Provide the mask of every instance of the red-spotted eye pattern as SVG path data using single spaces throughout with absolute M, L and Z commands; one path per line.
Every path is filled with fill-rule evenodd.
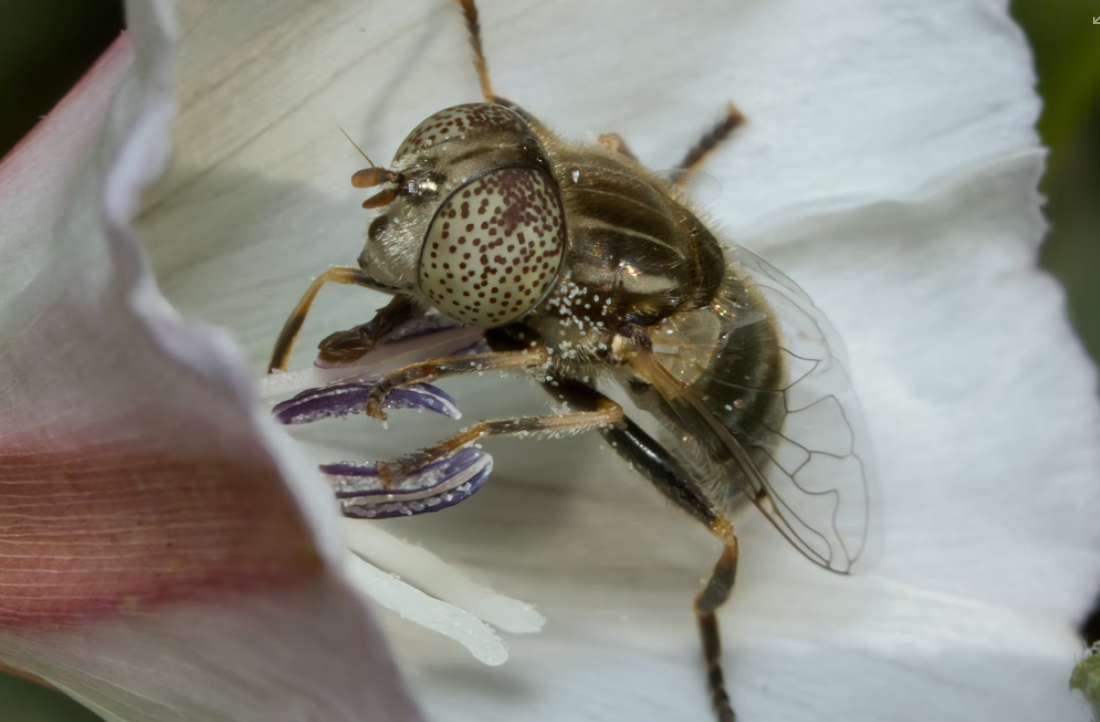
M 456 106 L 437 112 L 414 128 L 402 143 L 394 157 L 396 161 L 408 154 L 424 150 L 440 143 L 457 139 L 466 139 L 468 134 L 486 131 L 498 131 L 525 134 L 529 134 L 530 130 L 516 113 L 501 106 L 485 103 L 476 103 Z
M 488 327 L 501 325 L 514 320 L 537 305 L 555 280 L 564 258 L 566 235 L 563 209 L 556 187 L 544 172 L 533 169 L 509 168 L 488 174 L 460 188 L 443 203 L 430 226 L 420 260 L 420 290 L 439 311 L 463 323 Z

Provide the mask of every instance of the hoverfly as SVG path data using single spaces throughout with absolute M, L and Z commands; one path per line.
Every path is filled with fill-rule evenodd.
M 735 719 L 723 677 L 716 610 L 731 596 L 739 556 L 732 518 L 752 503 L 797 550 L 820 567 L 846 574 L 861 554 L 866 540 L 869 474 L 861 416 L 832 326 L 799 286 L 750 251 L 718 240 L 685 198 L 683 183 L 744 120 L 731 103 L 724 118 L 685 155 L 681 179 L 671 182 L 645 168 L 615 133 L 588 145 L 562 140 L 527 111 L 492 91 L 474 0 L 457 0 L 465 16 L 484 101 L 440 110 L 411 130 L 388 168 L 373 166 L 353 174 L 355 188 L 382 187 L 363 207 L 381 210 L 371 221 L 357 268 L 333 267 L 313 282 L 286 323 L 275 345 L 269 369 L 284 369 L 293 343 L 318 290 L 327 283 L 353 284 L 385 292 L 393 298 L 368 324 L 329 336 L 320 345 L 321 361 L 347 364 L 393 336 L 455 326 L 480 328 L 484 350 L 422 361 L 385 374 L 372 384 L 346 384 L 309 391 L 275 409 L 287 423 L 363 408 L 373 418 L 386 419 L 384 408 L 415 404 L 446 413 L 452 400 L 427 382 L 487 370 L 528 375 L 569 406 L 563 413 L 482 422 L 440 443 L 397 460 L 358 467 L 346 463 L 322 467 L 332 478 L 346 515 L 375 518 L 440 510 L 471 495 L 489 472 L 466 462 L 473 442 L 496 435 L 559 435 L 595 429 L 671 502 L 705 525 L 725 546 L 711 576 L 694 601 L 713 706 L 720 722 Z M 661 431 L 653 435 L 599 389 L 615 383 Z

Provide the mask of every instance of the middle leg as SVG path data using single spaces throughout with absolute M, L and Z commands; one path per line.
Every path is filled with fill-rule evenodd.
M 392 462 L 379 462 L 376 467 L 384 483 L 391 483 L 393 479 L 410 474 L 483 438 L 497 436 L 525 436 L 532 435 L 558 437 L 580 433 L 597 427 L 601 428 L 616 424 L 623 419 L 623 409 L 612 400 L 604 398 L 598 401 L 593 409 L 567 413 L 483 421 L 433 446 Z
M 386 397 L 396 389 L 415 383 L 424 383 L 451 376 L 487 371 L 522 372 L 531 371 L 548 363 L 549 355 L 544 348 L 536 347 L 515 351 L 494 351 L 486 353 L 438 358 L 412 364 L 384 374 L 374 385 L 366 402 L 366 411 L 369 416 L 383 421 L 388 417 L 383 410 Z

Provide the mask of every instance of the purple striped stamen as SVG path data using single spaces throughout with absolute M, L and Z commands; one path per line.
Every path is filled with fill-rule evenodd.
M 388 487 L 384 486 L 378 473 L 377 464 L 373 462 L 361 463 L 344 462 L 322 465 L 319 469 L 328 476 L 345 515 L 360 518 L 381 519 L 430 513 L 458 504 L 479 490 L 487 479 L 492 468 L 492 458 L 479 448 L 466 448 L 396 480 Z
M 290 399 L 276 405 L 272 412 L 281 423 L 291 425 L 310 423 L 327 418 L 343 417 L 364 412 L 373 384 L 365 382 L 348 382 L 335 384 L 302 392 Z M 386 397 L 385 409 L 422 409 L 445 415 L 454 419 L 462 418 L 455 399 L 445 392 L 431 384 L 417 383 L 393 391 Z

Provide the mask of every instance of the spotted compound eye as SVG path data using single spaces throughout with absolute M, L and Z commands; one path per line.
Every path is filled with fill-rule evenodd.
M 509 323 L 531 309 L 543 298 L 556 278 L 564 258 L 566 235 L 563 210 L 555 185 L 543 171 L 526 168 L 509 168 L 490 173 L 456 190 L 438 210 L 429 229 L 420 259 L 420 290 L 439 311 L 463 323 L 488 327 Z

